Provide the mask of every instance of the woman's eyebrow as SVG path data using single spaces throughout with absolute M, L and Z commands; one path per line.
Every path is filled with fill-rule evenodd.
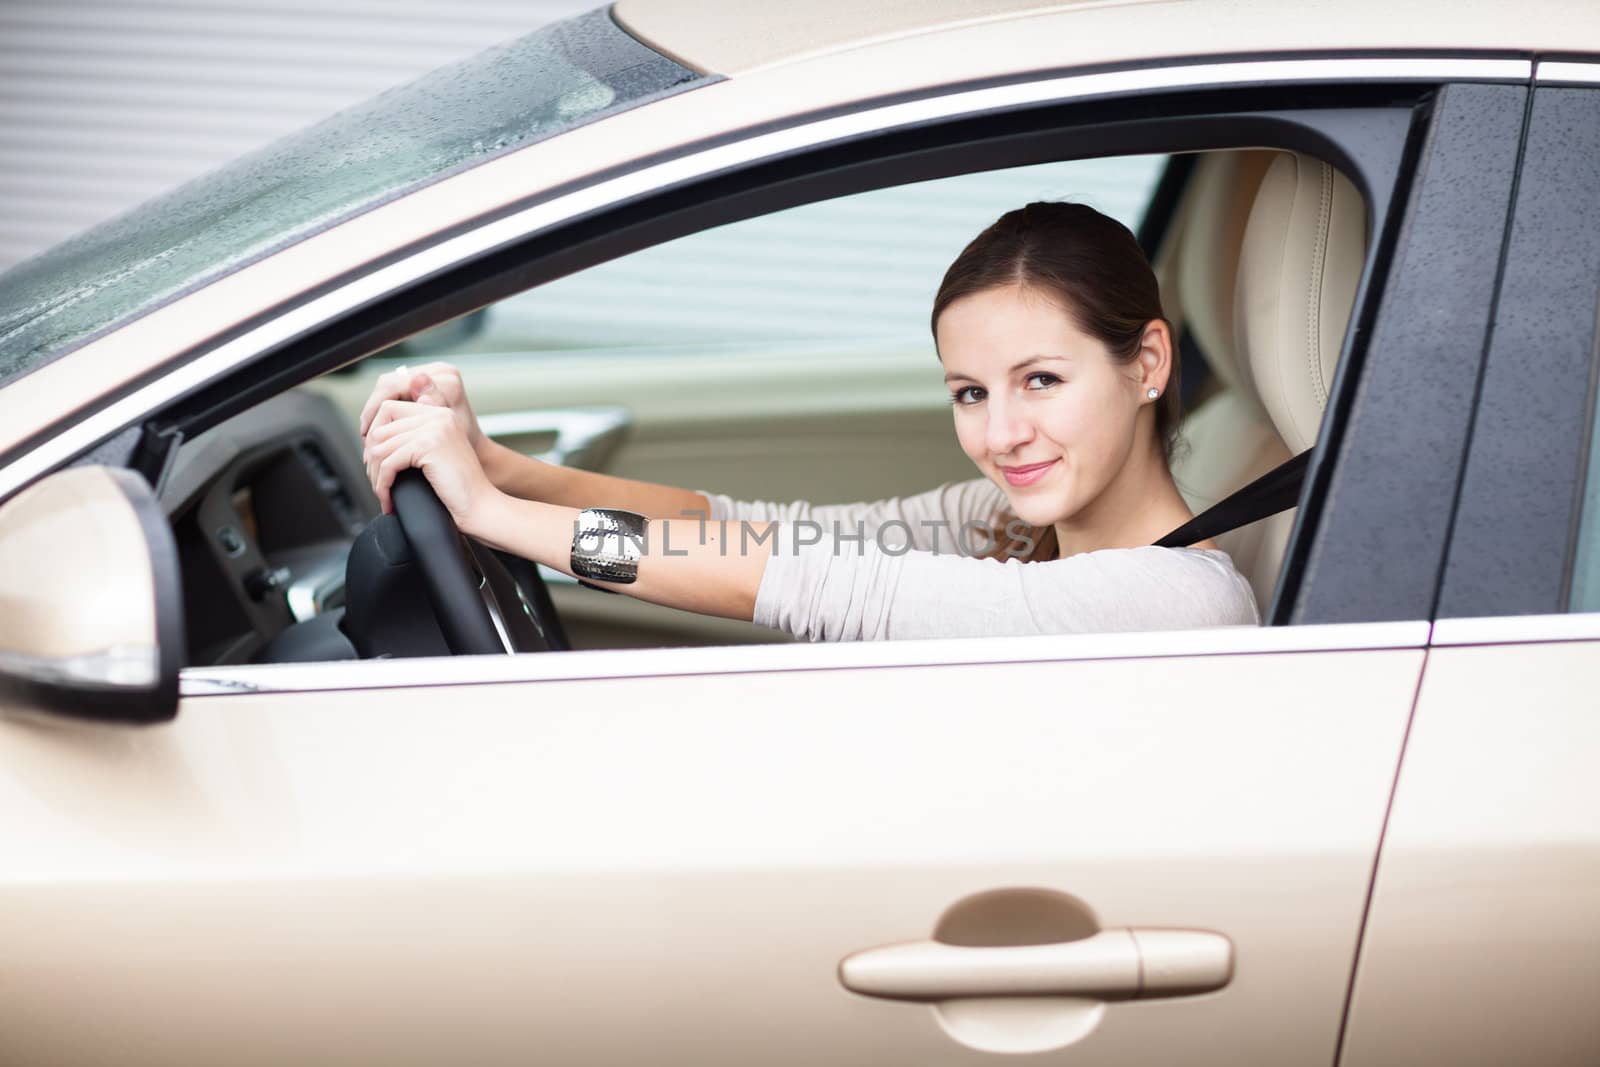
M 1064 355 L 1040 353 L 1026 357 L 1011 367 L 1008 372 L 1013 374 L 1035 364 L 1045 362 L 1071 362 L 1071 357 Z M 958 380 L 978 381 L 976 379 L 963 373 L 952 371 L 944 375 L 944 381 L 948 383 Z
M 1045 353 L 1038 353 L 1025 358 L 1011 367 L 1010 371 L 1014 373 L 1037 363 L 1046 362 L 1071 362 L 1070 357 L 1065 355 Z

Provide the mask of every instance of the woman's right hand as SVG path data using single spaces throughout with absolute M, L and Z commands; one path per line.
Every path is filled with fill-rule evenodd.
M 466 394 L 459 370 L 449 363 L 436 362 L 413 368 L 402 366 L 379 377 L 361 413 L 359 433 L 364 442 L 373 430 L 393 418 L 396 412 L 394 404 L 386 411 L 385 402 L 390 401 L 430 403 L 447 408 L 481 463 L 485 461 L 488 442 L 483 434 Z

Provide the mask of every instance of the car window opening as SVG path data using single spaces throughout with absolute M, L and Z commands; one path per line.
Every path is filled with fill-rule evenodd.
M 351 659 L 343 554 L 375 511 L 353 423 L 376 373 L 450 360 L 468 382 L 487 431 L 511 449 L 638 481 L 690 487 L 746 499 L 840 502 L 889 498 L 973 478 L 972 464 L 951 439 L 949 402 L 938 382 L 926 303 L 948 261 L 985 222 L 1029 199 L 1087 201 L 1137 230 L 1173 157 L 1138 156 L 1020 167 L 895 187 L 814 203 L 691 234 L 540 286 L 382 352 L 353 372 L 324 376 L 207 432 L 232 439 L 254 466 L 211 470 L 184 458 L 167 496 L 182 547 L 189 626 L 205 639 L 190 642 L 191 666 Z M 1349 182 L 1326 163 L 1285 152 L 1250 150 L 1196 154 L 1151 263 L 1192 380 L 1171 469 L 1186 502 L 1196 515 L 1311 446 L 1365 253 L 1365 208 Z M 594 592 L 542 567 L 549 603 L 578 649 L 735 645 L 789 640 L 778 631 Z M 1306 351 L 1280 354 L 1262 315 L 1234 315 L 1242 299 L 1278 306 L 1291 263 L 1265 263 L 1263 249 L 1286 242 L 1327 253 L 1343 277 L 1297 280 L 1300 295 L 1315 282 L 1323 299 L 1313 374 L 1282 397 L 1263 397 L 1256 384 L 1286 361 L 1305 368 Z M 1293 519 L 1292 509 L 1217 536 L 1266 614 Z M 436 625 L 388 638 L 387 655 L 442 654 L 447 648 Z M 532 614 L 526 580 L 487 592 L 497 619 Z M 365 618 L 394 621 L 424 615 L 413 591 Z M 1320 224 L 1296 216 L 1309 189 L 1337 206 Z M 309 431 L 291 444 L 274 435 L 287 418 Z M 391 545 L 373 544 L 362 550 L 380 560 Z M 264 530 L 290 530 L 268 547 Z

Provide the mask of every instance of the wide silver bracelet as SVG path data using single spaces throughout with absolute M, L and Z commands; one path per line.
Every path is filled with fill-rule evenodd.
M 577 520 L 571 549 L 570 568 L 577 577 L 619 584 L 630 584 L 637 580 L 638 563 L 645 549 L 648 521 L 645 516 L 627 510 L 607 508 L 590 508 L 582 511 Z

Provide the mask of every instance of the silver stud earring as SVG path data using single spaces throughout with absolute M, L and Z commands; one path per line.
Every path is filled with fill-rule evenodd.
M 1159 395 L 1159 389 L 1152 387 L 1147 390 L 1147 397 L 1152 400 L 1156 399 Z

